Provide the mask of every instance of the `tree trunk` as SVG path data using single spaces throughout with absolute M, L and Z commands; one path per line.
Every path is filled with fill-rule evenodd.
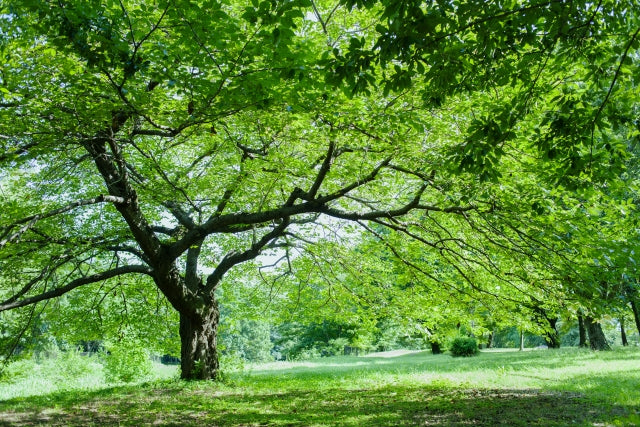
M 600 323 L 595 321 L 592 317 L 586 316 L 585 321 L 587 332 L 588 332 L 590 347 L 593 350 L 610 350 L 610 347 L 607 342 L 601 327 Z
M 634 298 L 630 298 L 631 307 L 634 315 L 635 324 L 639 334 L 640 334 L 640 315 L 638 309 L 638 307 Z
M 550 328 L 551 326 L 551 331 L 545 332 L 544 337 L 547 347 L 555 349 L 560 348 L 560 341 L 558 332 L 556 327 L 557 323 L 557 318 L 547 318 Z
M 620 324 L 620 328 L 622 345 L 624 346 L 628 346 L 628 342 L 626 332 L 625 330 L 624 319 L 622 316 L 619 320 Z
M 442 352 L 441 346 L 440 346 L 439 342 L 435 341 L 430 341 L 431 348 L 432 354 L 441 354 Z
M 205 308 L 202 312 L 196 313 L 180 313 L 181 362 L 181 378 L 191 380 L 200 380 L 217 379 L 219 368 L 219 363 L 217 351 L 217 331 L 219 319 L 219 313 L 217 302 L 214 301 L 212 306 Z
M 487 349 L 492 348 L 493 345 L 494 331 L 490 331 L 489 334 L 487 342 Z
M 425 330 L 427 331 L 428 335 L 427 339 L 431 347 L 432 354 L 441 354 L 442 350 L 441 346 L 439 342 L 435 336 L 435 329 L 437 328 L 430 328 L 427 326 L 425 326 Z
M 524 351 L 524 331 L 521 330 L 520 332 L 520 336 L 519 351 Z
M 578 314 L 579 339 L 579 347 L 585 347 L 587 346 L 587 342 L 586 330 L 583 316 L 580 314 Z

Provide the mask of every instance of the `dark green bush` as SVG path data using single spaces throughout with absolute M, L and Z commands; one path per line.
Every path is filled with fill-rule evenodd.
M 451 342 L 450 349 L 452 356 L 457 357 L 469 357 L 478 354 L 478 347 L 477 343 L 475 339 L 470 337 L 457 337 Z

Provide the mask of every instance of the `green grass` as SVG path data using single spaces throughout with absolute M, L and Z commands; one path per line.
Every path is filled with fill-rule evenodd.
M 38 360 L 21 360 L 10 364 L 0 375 L 0 402 L 16 398 L 20 398 L 50 394 L 63 391 L 96 390 L 118 385 L 107 381 L 104 368 L 99 356 L 84 357 L 74 352 L 61 352 L 51 357 Z M 175 366 L 167 366 L 154 362 L 152 374 L 137 383 L 152 379 L 157 380 L 177 377 L 177 371 Z
M 161 380 L 134 385 L 62 390 L 53 393 L 16 397 L 0 401 L 0 425 L 179 425 L 305 426 L 502 425 L 581 426 L 640 425 L 640 348 L 628 348 L 605 352 L 571 349 L 516 352 L 482 352 L 477 357 L 459 358 L 422 352 L 388 357 L 337 357 L 304 362 L 275 363 L 249 366 L 243 371 L 227 375 L 222 383 Z

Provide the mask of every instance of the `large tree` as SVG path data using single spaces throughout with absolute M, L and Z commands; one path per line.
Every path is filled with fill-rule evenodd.
M 314 243 L 302 234 L 324 217 L 397 227 L 396 219 L 415 211 L 457 214 L 493 208 L 487 200 L 464 201 L 464 184 L 454 191 L 446 184 L 448 171 L 463 170 L 484 179 L 496 178 L 495 166 L 514 140 L 536 133 L 545 154 L 559 153 L 564 174 L 578 174 L 603 154 L 621 152 L 614 143 L 600 143 L 617 111 L 608 107 L 620 81 L 633 73 L 626 66 L 638 46 L 638 30 L 621 25 L 620 20 L 637 25 L 637 10 L 624 2 L 497 2 L 486 8 L 484 1 L 375 2 L 252 1 L 250 5 L 239 3 L 168 1 L 157 2 L 80 0 L 65 2 L 5 1 L 0 12 L 3 65 L 0 86 L 0 176 L 2 183 L 0 237 L 1 311 L 32 306 L 80 288 L 121 281 L 131 274 L 148 278 L 180 314 L 182 378 L 213 379 L 218 373 L 216 342 L 219 313 L 215 292 L 229 270 L 270 250 L 286 251 L 292 244 Z M 461 128 L 444 135 L 439 118 L 468 101 L 472 110 L 461 114 Z M 508 94 L 503 101 L 489 104 L 486 91 Z M 587 88 L 575 95 L 575 75 L 584 76 Z M 547 106 L 552 94 L 561 107 Z M 596 70 L 589 61 L 599 54 Z

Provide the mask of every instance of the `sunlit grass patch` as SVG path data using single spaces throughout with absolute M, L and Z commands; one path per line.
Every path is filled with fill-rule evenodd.
M 69 352 L 54 357 L 37 360 L 20 360 L 9 365 L 0 378 L 0 400 L 49 394 L 67 390 L 97 390 L 113 385 L 105 379 L 104 368 L 98 356 L 82 356 Z M 145 382 L 151 379 L 157 380 L 177 377 L 178 372 L 176 366 L 168 366 L 153 362 L 151 375 L 135 383 Z
M 102 424 L 139 425 L 193 425 L 347 426 L 460 425 L 530 425 L 551 426 L 574 425 L 634 425 L 640 413 L 640 349 L 621 349 L 599 353 L 576 349 L 534 352 L 482 352 L 478 357 L 463 359 L 423 352 L 385 357 L 336 357 L 309 361 L 249 365 L 247 371 L 228 374 L 224 382 L 189 382 L 167 379 L 134 385 L 111 387 L 105 385 L 95 390 L 68 389 L 55 393 L 0 401 L 0 424 L 19 425 L 97 425 Z M 162 373 L 171 377 L 176 372 L 174 367 Z

